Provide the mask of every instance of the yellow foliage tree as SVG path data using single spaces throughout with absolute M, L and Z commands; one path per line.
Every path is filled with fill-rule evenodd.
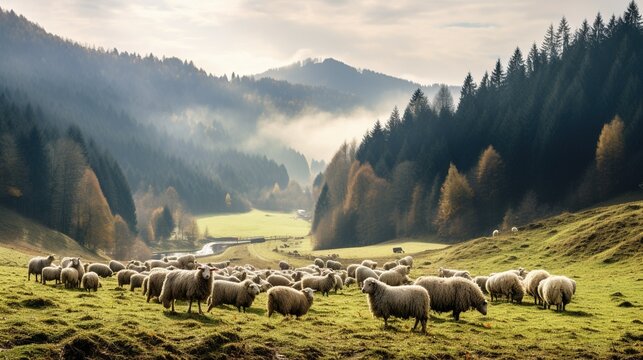
M 447 237 L 460 238 L 469 235 L 475 227 L 475 218 L 473 208 L 474 192 L 464 175 L 460 174 L 455 165 L 450 164 L 447 176 L 441 188 L 441 191 L 436 222 L 439 234 Z
M 77 187 L 75 202 L 72 209 L 72 233 L 81 244 L 92 249 L 100 249 L 111 252 L 114 246 L 114 221 L 107 201 L 101 190 L 97 177 L 90 168 L 86 168 L 80 181 Z
M 624 122 L 617 116 L 609 123 L 604 125 L 598 140 L 596 151 L 596 162 L 598 190 L 600 196 L 604 198 L 610 195 L 618 185 L 624 166 L 625 145 L 624 136 Z

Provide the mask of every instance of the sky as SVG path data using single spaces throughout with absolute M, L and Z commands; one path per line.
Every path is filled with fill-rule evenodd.
M 111 49 L 191 60 L 199 67 L 215 75 L 232 74 L 251 75 L 308 58 L 332 57 L 359 68 L 365 68 L 427 84 L 438 83 L 461 84 L 467 72 L 471 72 L 477 82 L 499 57 L 504 65 L 517 45 L 526 53 L 535 40 L 539 45 L 550 22 L 556 25 L 562 16 L 566 17 L 575 30 L 585 17 L 591 23 L 598 11 L 607 19 L 613 14 L 622 15 L 630 0 L 541 0 L 537 1 L 517 0 L 399 0 L 393 1 L 349 0 L 229 0 L 223 1 L 149 0 L 141 1 L 119 0 L 61 0 L 53 1 L 31 0 L 0 0 L 0 7 L 7 11 L 11 9 L 44 27 L 47 31 L 82 44 Z

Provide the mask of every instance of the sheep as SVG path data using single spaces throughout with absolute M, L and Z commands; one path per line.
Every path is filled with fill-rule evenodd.
M 137 274 L 133 274 L 130 278 L 130 291 L 134 291 L 137 288 L 143 287 L 143 283 L 145 279 L 149 275 L 139 274 L 141 273 Z
M 113 271 L 111 272 L 116 273 L 126 268 L 123 264 L 115 260 L 111 260 L 109 263 L 109 268 Z
M 170 266 L 170 262 L 161 260 L 149 260 L 144 263 L 144 264 L 147 269 L 150 270 L 154 268 L 165 268 L 169 266 Z
M 536 270 L 531 270 L 526 276 L 523 281 L 524 286 L 527 294 L 533 296 L 535 305 L 542 303 L 542 299 L 538 296 L 538 289 L 539 283 L 550 276 L 550 275 L 547 271 L 540 269 Z
M 201 307 L 201 301 L 205 301 L 212 291 L 212 283 L 211 268 L 206 265 L 200 266 L 195 270 L 176 270 L 168 273 L 163 284 L 159 300 L 167 310 L 171 305 L 171 312 L 175 312 L 174 306 L 175 300 L 189 300 L 188 313 L 191 313 L 192 301 L 197 300 L 199 314 L 203 314 Z
M 245 314 L 246 308 L 250 307 L 254 301 L 255 297 L 260 293 L 260 289 L 258 285 L 249 280 L 245 280 L 240 283 L 233 283 L 222 281 L 213 281 L 211 295 L 208 299 L 208 313 L 214 307 L 223 304 L 233 305 L 237 307 L 238 311 L 241 312 L 242 307 Z
M 413 257 L 409 255 L 410 256 L 406 256 L 398 260 L 398 264 L 401 265 L 409 266 L 411 269 L 413 265 Z
M 388 261 L 390 262 L 386 262 L 383 266 L 384 271 L 385 270 L 389 270 L 397 266 L 398 265 L 397 261 Z
M 423 276 L 415 280 L 415 285 L 421 286 L 427 290 L 431 297 L 431 309 L 439 313 L 452 311 L 455 321 L 459 321 L 460 312 L 465 312 L 471 309 L 475 309 L 485 316 L 487 313 L 487 303 L 482 292 L 476 283 L 460 277 L 443 278 L 432 276 Z
M 380 281 L 375 279 L 369 278 L 364 281 L 362 292 L 367 294 L 367 300 L 371 313 L 376 317 L 382 317 L 384 320 L 384 328 L 388 326 L 387 321 L 390 316 L 406 319 L 412 317 L 416 319 L 412 332 L 417 328 L 419 322 L 422 326 L 422 332 L 426 333 L 426 325 L 428 318 L 428 313 L 430 306 L 430 300 L 428 291 L 421 286 L 413 285 L 398 287 L 391 287 Z
M 61 265 L 64 269 L 70 263 L 73 258 L 74 257 L 63 257 L 61 260 Z
M 161 259 L 165 262 L 167 262 L 174 261 L 178 259 L 178 257 L 176 256 L 166 256 Z
M 35 257 L 29 260 L 28 265 L 28 281 L 30 281 L 30 275 L 33 274 L 35 275 L 36 282 L 38 282 L 38 276 L 41 275 L 43 268 L 50 266 L 55 259 L 55 255 L 52 254 L 46 257 Z
M 296 290 L 300 290 L 304 289 L 302 287 L 302 282 L 300 281 L 295 282 L 291 287 Z
M 77 286 L 80 286 L 80 283 L 85 272 L 84 269 L 83 263 L 81 262 L 79 257 L 75 257 L 77 258 L 71 258 L 69 263 L 68 263 L 67 267 L 75 268 L 76 269 L 78 273 Z
M 290 269 L 290 265 L 285 261 L 281 260 L 282 261 L 279 261 L 278 265 L 281 270 L 286 270 Z
M 88 264 L 87 271 L 89 272 L 93 272 L 97 274 L 99 276 L 103 278 L 111 277 L 113 274 L 113 272 L 108 265 L 103 264 L 99 263 L 93 263 L 89 265 Z
M 486 283 L 489 277 L 490 276 L 477 276 L 472 279 L 473 283 L 474 282 L 478 285 L 483 293 L 484 294 L 488 294 L 486 287 Z
M 521 302 L 524 296 L 524 291 L 520 277 L 511 271 L 507 271 L 495 274 L 487 279 L 486 288 L 489 293 L 492 300 L 497 299 L 501 296 L 506 296 L 507 300 L 513 302 L 515 299 L 517 303 Z
M 362 265 L 358 264 L 350 264 L 347 268 L 347 273 L 349 277 L 351 277 L 355 278 L 355 272 L 358 267 Z
M 195 256 L 191 254 L 187 254 L 179 257 L 175 260 L 179 263 L 179 267 L 183 269 L 191 270 L 195 268 L 196 258 Z
M 293 281 L 299 281 L 303 279 L 305 277 L 311 276 L 311 274 L 301 271 L 297 271 L 292 275 Z
M 291 286 L 294 282 L 282 275 L 276 274 L 272 274 L 265 280 L 273 286 Z
M 46 281 L 49 281 L 54 280 L 57 285 L 60 281 L 60 275 L 62 268 L 61 266 L 47 266 L 42 269 L 41 274 L 41 281 L 43 285 L 46 285 Z
M 378 263 L 370 260 L 363 260 L 361 264 L 362 266 L 366 266 L 371 268 L 374 269 L 377 267 Z
M 323 295 L 329 296 L 329 291 L 334 290 L 336 283 L 335 273 L 330 273 L 324 276 L 313 276 L 302 279 L 302 288 L 310 288 L 316 291 L 321 291 Z
M 498 231 L 500 230 L 496 229 L 494 231 L 493 229 L 492 236 L 493 237 L 494 237 L 498 236 L 500 232 Z
M 511 232 L 513 233 L 517 233 L 518 232 L 518 228 L 514 226 L 514 227 L 511 228 Z
M 355 271 L 355 277 L 360 288 L 363 286 L 363 282 L 367 279 L 369 278 L 373 278 L 378 279 L 379 275 L 374 271 L 370 268 L 363 266 L 360 265 Z
M 268 296 L 267 306 L 268 316 L 270 318 L 274 311 L 284 316 L 293 315 L 297 318 L 306 314 L 313 303 L 314 297 L 313 298 L 314 289 L 306 288 L 302 290 L 296 290 L 289 287 L 281 286 L 277 286 L 268 290 L 267 294 Z
M 229 266 L 230 262 L 231 261 L 224 261 L 222 262 L 207 264 L 211 267 L 218 269 L 223 269 Z
M 462 277 L 470 280 L 472 279 L 469 272 L 465 270 L 460 270 L 448 269 L 440 267 L 438 271 L 438 276 L 446 278 L 447 277 Z
M 528 273 L 528 271 L 522 267 L 518 267 L 520 268 L 513 270 L 509 270 L 517 275 L 522 279 L 526 278 L 525 277 Z
M 336 294 L 338 290 L 343 290 L 343 281 L 340 275 L 335 274 L 335 283 L 334 290 L 335 294 Z
M 97 291 L 100 284 L 99 275 L 94 272 L 90 271 L 86 273 L 82 276 L 81 283 L 82 288 L 88 291 L 89 292 L 91 292 L 92 288 L 95 292 Z
M 129 264 L 127 267 L 128 270 L 130 270 L 140 273 L 149 269 L 144 265 Z
M 539 283 L 538 288 L 538 292 L 543 302 L 543 308 L 549 309 L 552 305 L 556 305 L 556 311 L 565 311 L 566 305 L 570 303 L 575 291 L 575 281 L 564 276 L 550 276 Z
M 147 281 L 147 286 L 144 286 L 144 295 L 146 295 L 146 302 L 150 303 L 149 302 L 152 297 L 159 297 L 162 289 L 163 283 L 167 275 L 171 271 L 165 270 L 153 271 L 146 279 Z
M 325 265 L 323 260 L 319 258 L 315 258 L 314 261 L 314 265 L 315 265 L 320 268 L 323 268 L 324 266 Z
M 270 283 L 265 280 L 262 279 L 259 285 L 261 292 L 266 292 L 273 287 Z
M 347 277 L 345 281 L 344 280 L 344 285 L 348 287 L 353 284 L 356 284 L 357 282 L 355 278 L 351 277 Z
M 379 281 L 380 281 L 390 286 L 400 286 L 404 284 L 407 284 L 411 282 L 407 275 L 409 271 L 409 267 L 400 265 L 384 272 L 379 276 Z
M 137 272 L 133 270 L 125 269 L 123 270 L 122 270 L 117 273 L 117 277 L 118 287 L 122 287 L 124 285 L 128 285 L 130 284 L 130 280 L 133 275 L 137 274 Z
M 78 272 L 75 268 L 71 267 L 66 267 L 61 270 L 60 279 L 60 283 L 64 284 L 65 288 L 77 288 L 78 286 Z
M 328 268 L 334 270 L 341 270 L 342 266 L 342 265 L 340 262 L 332 260 L 327 260 L 326 263 L 326 268 Z

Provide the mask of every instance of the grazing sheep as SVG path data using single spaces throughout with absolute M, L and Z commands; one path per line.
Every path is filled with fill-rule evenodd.
M 486 288 L 492 300 L 497 299 L 501 296 L 506 296 L 507 300 L 513 302 L 514 300 L 518 303 L 520 303 L 524 296 L 524 290 L 522 284 L 521 278 L 512 271 L 507 271 L 495 274 L 487 279 Z
M 192 301 L 196 300 L 198 305 L 199 314 L 203 313 L 201 309 L 201 301 L 205 301 L 212 291 L 212 283 L 211 268 L 207 266 L 200 266 L 195 270 L 176 270 L 168 273 L 163 284 L 159 300 L 166 309 L 171 307 L 171 311 L 175 312 L 174 306 L 175 300 L 189 300 L 188 314 L 191 312 Z
M 473 283 L 474 282 L 478 285 L 483 293 L 484 294 L 488 294 L 488 292 L 486 288 L 486 283 L 489 278 L 489 276 L 477 276 L 472 279 Z
M 265 280 L 273 286 L 292 286 L 293 282 L 293 281 L 282 275 L 276 274 L 272 274 Z
M 305 277 L 310 276 L 312 275 L 306 272 L 301 271 L 297 271 L 293 274 L 292 279 L 293 277 L 293 281 L 299 281 Z
M 518 228 L 516 227 L 512 227 L 511 230 L 512 233 L 514 233 L 518 232 Z
M 462 277 L 470 280 L 472 279 L 469 272 L 465 270 L 460 270 L 448 269 L 440 267 L 438 271 L 438 276 L 441 277 L 447 278 L 448 277 Z
M 146 278 L 147 282 L 147 286 L 144 286 L 144 295 L 146 295 L 146 302 L 149 302 L 152 297 L 159 297 L 162 289 L 163 283 L 167 275 L 171 271 L 165 270 L 161 270 L 159 271 L 154 271 Z
M 344 280 L 344 285 L 348 287 L 353 284 L 357 284 L 357 282 L 355 278 L 351 277 L 347 277 L 345 281 Z
M 398 265 L 397 261 L 388 261 L 390 262 L 386 262 L 383 266 L 384 271 L 385 270 L 389 270 L 397 266 Z
M 267 293 L 268 297 L 267 305 L 268 315 L 270 318 L 274 311 L 284 316 L 293 315 L 297 318 L 306 314 L 313 303 L 313 297 L 314 289 L 306 288 L 302 290 L 296 290 L 289 287 L 281 286 L 270 288 Z
M 281 270 L 286 270 L 290 269 L 290 265 L 286 262 L 282 260 L 280 261 L 279 261 L 278 265 Z
M 33 274 L 35 275 L 36 282 L 38 282 L 38 276 L 41 275 L 43 268 L 50 266 L 55 259 L 55 255 L 50 255 L 46 257 L 35 257 L 29 260 L 28 265 L 28 281 L 30 281 L 30 275 Z
M 230 261 L 222 261 L 224 262 L 212 263 L 208 265 L 211 267 L 213 267 L 217 269 L 223 269 L 230 265 Z
M 213 281 L 211 295 L 208 299 L 208 313 L 214 307 L 222 304 L 235 305 L 240 313 L 243 307 L 243 312 L 246 312 L 246 308 L 250 307 L 254 301 L 255 297 L 260 293 L 260 289 L 258 285 L 249 280 L 245 280 L 240 283 L 233 283 L 222 281 Z
M 371 268 L 363 266 L 360 265 L 355 271 L 355 277 L 360 288 L 363 286 L 363 283 L 366 279 L 371 278 L 378 279 L 379 275 L 374 271 Z
M 103 264 L 99 263 L 92 263 L 87 267 L 87 271 L 96 273 L 99 276 L 105 278 L 113 276 L 113 272 L 108 265 Z
M 575 291 L 575 281 L 564 276 L 550 276 L 539 283 L 538 288 L 538 292 L 543 302 L 543 308 L 549 309 L 552 305 L 556 305 L 556 311 L 565 311 L 566 305 L 570 303 Z
M 523 282 L 527 294 L 528 294 L 534 297 L 534 304 L 538 305 L 542 303 L 542 300 L 538 294 L 538 289 L 539 283 L 550 276 L 550 275 L 547 271 L 540 269 L 536 270 L 533 270 L 528 273 L 524 279 Z
M 363 266 L 364 266 L 368 267 L 372 269 L 376 269 L 378 263 L 370 260 L 363 260 L 361 264 Z
M 391 287 L 380 281 L 375 279 L 365 279 L 362 292 L 368 294 L 367 299 L 371 313 L 376 317 L 382 317 L 384 320 L 384 326 L 386 329 L 388 318 L 392 316 L 405 319 L 412 317 L 416 319 L 412 332 L 420 322 L 422 326 L 422 332 L 426 332 L 426 326 L 430 304 L 429 294 L 426 289 L 420 286 L 414 285 L 399 287 Z
M 499 231 L 500 230 L 496 229 L 492 232 L 492 237 L 495 237 L 499 235 Z
M 272 286 L 268 281 L 262 279 L 260 284 L 259 285 L 261 292 L 266 292 L 273 287 Z
M 452 311 L 454 319 L 458 322 L 460 313 L 468 311 L 470 309 L 477 309 L 482 315 L 487 315 L 487 303 L 482 292 L 476 283 L 460 277 L 443 278 L 432 276 L 424 276 L 416 279 L 415 284 L 421 286 L 427 290 L 431 297 L 431 309 L 439 313 Z
M 171 265 L 170 264 L 168 261 L 158 260 L 149 260 L 144 263 L 144 264 L 147 269 L 150 270 L 154 268 L 166 268 Z
M 329 292 L 335 288 L 336 282 L 335 273 L 330 273 L 324 276 L 313 276 L 302 279 L 302 288 L 310 288 L 316 291 L 321 291 L 322 295 L 328 296 Z
M 91 290 L 97 291 L 100 284 L 99 275 L 96 273 L 91 271 L 84 274 L 81 280 L 81 287 L 89 292 L 91 292 Z
M 164 256 L 162 260 L 166 262 L 175 261 L 179 258 L 176 256 Z
M 335 294 L 336 294 L 338 290 L 343 290 L 343 281 L 340 275 L 335 274 L 335 283 L 334 290 Z
M 122 287 L 124 285 L 128 285 L 130 284 L 130 280 L 133 275 L 137 274 L 137 272 L 133 270 L 125 269 L 123 270 L 122 270 L 117 273 L 117 277 L 118 287 Z
M 129 264 L 127 267 L 128 270 L 132 270 L 137 272 L 140 273 L 149 269 L 144 265 L 138 265 L 131 263 L 133 264 Z
M 358 264 L 350 264 L 347 268 L 346 270 L 349 277 L 351 277 L 355 278 L 355 272 L 358 267 L 362 265 Z
M 213 275 L 213 280 L 222 281 L 226 281 L 230 282 L 239 283 L 241 280 L 238 278 L 234 276 L 217 275 Z
M 64 284 L 65 288 L 77 288 L 79 284 L 78 279 L 78 272 L 75 268 L 71 267 L 66 267 L 61 270 L 60 279 L 60 283 Z
M 411 282 L 407 275 L 409 271 L 408 266 L 400 265 L 392 269 L 384 272 L 379 276 L 379 281 L 380 281 L 390 286 L 400 286 Z
M 191 254 L 187 254 L 179 257 L 175 260 L 179 263 L 181 269 L 185 269 L 190 270 L 194 269 L 196 265 L 196 258 L 195 256 Z
M 325 265 L 323 260 L 319 258 L 315 258 L 314 261 L 314 265 L 315 265 L 320 268 L 323 268 L 324 266 Z
M 48 266 L 44 268 L 43 267 L 41 274 L 41 281 L 43 285 L 46 285 L 46 281 L 49 281 L 54 280 L 57 285 L 60 281 L 60 275 L 62 268 L 61 266 Z
M 145 279 L 146 279 L 148 275 L 141 274 L 139 273 L 140 274 L 135 274 L 130 277 L 130 291 L 134 291 L 135 289 L 143 287 L 143 283 Z
M 111 260 L 109 263 L 109 268 L 113 271 L 111 272 L 116 273 L 126 268 L 123 264 L 115 260 Z
M 327 260 L 326 263 L 326 268 L 328 268 L 334 270 L 341 270 L 342 266 L 342 265 L 340 262 L 332 260 Z
M 76 269 L 78 273 L 77 285 L 80 286 L 80 283 L 84 274 L 85 273 L 83 264 L 80 259 L 80 257 L 75 257 L 77 258 L 71 258 L 70 261 L 67 266 L 68 267 Z
M 406 256 L 401 259 L 398 260 L 398 264 L 401 265 L 409 266 L 411 269 L 413 265 L 413 257 L 409 255 L 410 256 Z
M 517 275 L 522 279 L 526 278 L 525 277 L 528 273 L 528 271 L 522 267 L 518 267 L 520 268 L 513 270 L 509 270 Z

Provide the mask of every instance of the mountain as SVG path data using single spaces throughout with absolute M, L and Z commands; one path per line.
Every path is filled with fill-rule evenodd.
M 364 106 L 371 107 L 386 106 L 387 109 L 396 105 L 398 100 L 405 99 L 417 89 L 421 89 L 427 97 L 433 98 L 439 89 L 439 84 L 423 85 L 370 70 L 366 69 L 358 69 L 332 58 L 328 58 L 321 60 L 311 58 L 280 68 L 271 69 L 255 76 L 255 78 L 268 78 L 287 81 L 291 83 L 324 87 L 357 97 Z M 454 99 L 459 98 L 460 86 L 449 86 Z
M 307 161 L 302 161 L 301 155 L 284 144 L 257 138 L 259 124 L 277 118 L 286 120 L 309 111 L 339 112 L 350 111 L 358 102 L 355 98 L 331 89 L 292 84 L 282 81 L 234 76 L 230 79 L 209 74 L 189 62 L 173 58 L 159 58 L 151 54 L 144 56 L 111 50 L 89 48 L 46 32 L 43 28 L 14 13 L 0 10 L 0 84 L 14 95 L 14 101 L 36 106 L 60 127 L 76 126 L 102 147 L 109 150 L 121 166 L 133 192 L 150 188 L 162 193 L 167 187 L 174 187 L 190 210 L 195 213 L 246 210 L 251 202 L 276 184 L 285 189 L 291 179 L 283 163 L 292 166 L 297 179 L 310 178 Z M 226 193 L 232 193 L 232 206 L 225 203 Z M 266 157 L 266 152 L 282 159 L 278 162 Z M 250 150 L 247 143 L 260 144 Z
M 504 69 L 499 59 L 493 70 L 476 83 L 469 73 L 465 78 L 457 112 L 446 101 L 442 107 L 430 106 L 428 97 L 420 90 L 414 93 L 402 115 L 395 108 L 385 124 L 377 122 L 356 148 L 342 146 L 328 166 L 324 176 L 326 180 L 317 203 L 313 227 L 318 248 L 364 245 L 396 237 L 432 233 L 452 241 L 475 235 L 489 234 L 495 229 L 510 228 L 558 210 L 582 208 L 624 193 L 638 191 L 643 177 L 643 97 L 643 26 L 636 4 L 632 3 L 621 19 L 614 17 L 605 25 L 599 13 L 591 27 L 586 20 L 573 34 L 561 19 L 562 38 L 570 40 L 562 43 L 547 38 L 539 49 L 535 43 L 526 57 L 517 47 Z

